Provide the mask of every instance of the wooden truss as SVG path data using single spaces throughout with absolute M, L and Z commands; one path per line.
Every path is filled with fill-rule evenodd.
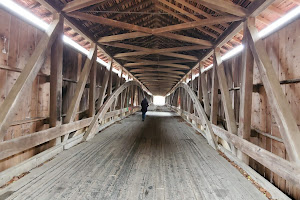
M 136 4 L 132 1 L 133 5 L 123 10 L 124 13 L 138 10 L 144 12 L 153 10 L 168 14 L 169 15 L 160 14 L 154 17 L 148 16 L 144 18 L 133 17 L 124 21 L 122 12 L 115 14 L 97 14 L 97 5 L 104 5 L 106 1 L 88 1 L 84 2 L 75 0 L 66 4 L 62 10 L 68 16 L 76 19 L 81 23 L 87 22 L 92 24 L 88 28 L 93 31 L 98 30 L 98 27 L 106 26 L 110 34 L 105 34 L 99 33 L 97 37 L 98 42 L 103 45 L 108 49 L 113 49 L 113 58 L 123 61 L 125 68 L 136 68 L 130 71 L 135 74 L 141 72 L 144 65 L 152 66 L 151 69 L 145 70 L 155 75 L 162 72 L 166 72 L 166 68 L 154 68 L 153 66 L 166 66 L 169 72 L 175 71 L 178 67 L 183 73 L 191 68 L 190 64 L 186 65 L 180 64 L 188 60 L 188 62 L 198 62 L 199 58 L 195 52 L 199 52 L 211 49 L 215 42 L 224 31 L 224 27 L 226 29 L 230 27 L 229 23 L 242 20 L 251 12 L 245 8 L 229 1 L 220 0 L 217 2 L 201 1 L 200 4 L 214 11 L 216 15 L 206 12 L 193 4 L 184 0 L 176 0 L 175 3 L 166 0 L 150 1 L 150 0 Z M 118 10 L 118 6 L 127 6 L 125 2 L 122 2 L 114 6 L 109 11 L 114 12 Z M 149 57 L 151 57 L 164 58 L 158 62 Z M 116 50 L 115 49 L 125 49 L 127 52 Z M 169 88 L 162 88 L 167 92 Z M 176 45 L 168 45 L 173 42 Z M 147 60 L 141 62 L 138 60 Z M 172 74 L 180 74 L 176 72 Z M 200 3 L 195 1 L 196 4 Z M 195 15 L 196 12 L 199 16 Z M 170 59 L 173 58 L 174 62 Z M 172 18 L 166 16 L 172 16 Z M 145 8 L 142 10 L 138 9 Z

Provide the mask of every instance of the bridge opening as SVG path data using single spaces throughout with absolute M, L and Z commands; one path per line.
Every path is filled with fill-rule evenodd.
M 158 106 L 162 106 L 165 105 L 165 97 L 163 96 L 153 96 L 153 104 Z

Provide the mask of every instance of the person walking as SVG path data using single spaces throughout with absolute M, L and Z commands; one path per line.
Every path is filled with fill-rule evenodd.
M 147 109 L 148 105 L 149 107 L 148 102 L 146 98 L 144 98 L 141 103 L 142 110 L 141 108 L 142 114 L 142 121 L 144 121 L 146 116 Z

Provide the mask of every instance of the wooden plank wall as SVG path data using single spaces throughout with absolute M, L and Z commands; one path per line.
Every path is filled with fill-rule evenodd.
M 265 44 L 271 61 L 280 81 L 295 79 L 300 79 L 300 18 L 281 30 L 264 39 Z M 250 141 L 255 144 L 283 158 L 288 160 L 288 158 L 284 144 L 267 136 L 270 136 L 274 136 L 281 139 L 278 126 L 275 121 L 274 117 L 272 116 L 265 90 L 263 86 L 256 86 L 252 95 L 252 111 L 251 124 L 253 129 L 251 133 Z M 233 58 L 224 62 L 226 76 L 229 89 L 231 89 L 230 94 L 232 101 L 232 105 L 234 109 L 236 121 L 238 123 L 239 115 L 240 93 L 241 77 L 242 55 L 240 54 Z M 287 194 L 295 199 L 300 199 L 300 188 L 295 187 L 285 180 L 256 161 L 250 158 L 250 166 L 271 182 Z M 281 84 L 282 88 L 286 96 L 294 116 L 297 121 L 298 126 L 300 129 L 300 83 L 292 83 L 290 84 Z M 224 110 L 222 104 L 221 96 L 219 93 L 219 104 L 218 123 L 226 127 Z M 259 72 L 255 63 L 254 65 L 253 84 L 255 85 L 262 84 Z M 210 101 L 211 101 L 211 83 L 212 69 L 205 73 L 207 74 L 207 82 Z M 263 132 L 267 135 L 260 134 L 259 132 Z M 196 83 L 197 79 L 194 80 Z
M 3 102 L 16 80 L 20 73 L 19 71 L 23 69 L 27 60 L 31 55 L 39 41 L 41 37 L 42 32 L 2 10 L 0 10 L 0 59 L 0 103 Z M 49 100 L 50 92 L 49 88 L 50 84 L 45 75 L 39 75 L 34 81 L 32 87 L 23 98 L 22 104 L 14 119 L 15 122 L 21 122 L 27 120 L 39 118 L 44 118 L 49 116 Z M 42 121 L 25 123 L 23 124 L 10 127 L 4 140 L 8 140 L 14 138 L 50 127 Z M 52 144 L 48 143 L 26 151 L 22 153 L 4 160 L 0 161 L 0 172 L 23 161 L 44 150 L 50 147 Z M 41 74 L 50 74 L 50 59 L 48 57 L 40 71 Z M 6 42 L 4 45 L 4 36 L 6 38 Z M 6 53 L 2 53 L 5 48 Z
M 41 38 L 42 32 L 27 23 L 12 15 L 0 9 L 0 98 L 0 105 L 4 100 L 15 82 L 35 48 Z M 22 104 L 14 119 L 14 125 L 9 128 L 8 133 L 3 140 L 8 140 L 38 131 L 49 128 L 48 120 L 49 116 L 50 92 L 50 51 L 40 71 L 31 88 L 23 98 Z M 86 57 L 65 44 L 63 51 L 63 82 L 62 117 L 66 114 L 68 108 L 75 91 L 76 85 L 85 61 Z M 41 152 L 53 146 L 55 141 L 51 141 L 0 161 L 0 172 L 16 165 Z M 84 117 L 85 112 L 88 108 L 89 87 L 86 87 L 81 100 L 77 115 L 75 120 Z M 105 68 L 98 64 L 97 71 L 97 86 L 101 86 Z M 113 88 L 116 85 L 117 75 L 113 73 Z M 100 87 L 96 88 L 96 95 L 98 98 Z M 5 49 L 6 53 L 3 53 L 2 49 Z M 4 38 L 6 38 L 6 42 L 4 45 Z M 89 78 L 88 83 L 89 86 Z

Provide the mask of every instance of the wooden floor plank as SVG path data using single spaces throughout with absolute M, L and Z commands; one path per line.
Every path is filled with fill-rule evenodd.
M 109 199 L 113 200 L 118 199 L 164 200 L 187 199 L 191 200 L 214 199 L 267 199 L 260 192 L 229 163 L 207 144 L 206 140 L 200 135 L 196 134 L 193 128 L 189 126 L 172 112 L 163 107 L 159 107 L 154 111 L 148 111 L 146 121 L 142 122 L 140 112 L 113 125 L 96 135 L 92 141 L 82 143 L 60 154 L 44 165 L 31 171 L 28 175 L 4 189 L 0 190 L 0 195 L 9 191 L 13 193 L 6 199 Z

